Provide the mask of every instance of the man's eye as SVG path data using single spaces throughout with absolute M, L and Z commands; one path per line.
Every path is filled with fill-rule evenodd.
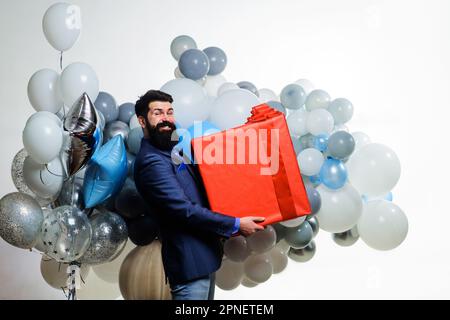
M 159 112 L 155 112 L 154 115 L 157 116 L 161 115 L 161 113 Z

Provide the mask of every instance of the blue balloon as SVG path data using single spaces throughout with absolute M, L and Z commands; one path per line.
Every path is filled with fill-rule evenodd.
M 85 175 L 83 190 L 84 199 L 86 208 L 91 208 L 103 202 L 110 197 L 115 195 L 121 190 L 126 178 L 128 169 L 127 164 L 126 149 L 121 135 L 116 135 L 104 145 L 100 147 L 91 159 Z
M 326 150 L 328 146 L 328 141 L 329 135 L 327 134 L 318 134 L 318 135 L 314 137 L 313 143 L 313 147 L 322 152 Z
M 135 105 L 134 103 L 126 102 L 128 103 L 123 103 L 123 104 L 119 106 L 119 113 L 118 120 L 128 124 L 131 118 L 135 113 Z
M 209 47 L 203 50 L 203 51 L 208 57 L 210 65 L 209 72 L 208 70 L 208 75 L 217 75 L 224 71 L 225 68 L 227 63 L 227 57 L 224 51 L 221 49 L 217 47 Z
M 193 80 L 197 80 L 202 78 L 207 75 L 210 67 L 208 56 L 202 51 L 197 49 L 188 49 L 180 56 L 178 67 L 182 74 L 187 78 Z
M 179 142 L 174 148 L 177 150 L 183 150 L 183 157 L 188 159 L 191 163 L 193 162 L 191 150 L 191 140 L 202 136 L 220 132 L 221 130 L 211 123 L 207 121 L 202 121 L 200 122 L 196 122 L 180 135 Z
M 271 101 L 266 102 L 266 104 L 275 109 L 285 114 L 286 116 L 286 109 L 280 102 L 271 100 Z
M 347 171 L 342 161 L 337 159 L 331 158 L 327 158 L 324 162 L 320 170 L 319 175 L 320 179 L 325 186 L 331 189 L 338 189 L 342 187 L 346 183 L 347 179 Z
M 310 181 L 313 185 L 315 187 L 322 183 L 322 182 L 319 175 L 312 175 L 314 176 L 309 176 L 309 179 Z

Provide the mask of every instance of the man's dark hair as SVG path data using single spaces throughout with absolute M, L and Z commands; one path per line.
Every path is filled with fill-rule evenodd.
M 172 96 L 166 93 L 159 90 L 149 90 L 142 96 L 140 96 L 135 105 L 135 110 L 136 116 L 142 116 L 146 119 L 144 120 L 147 121 L 147 116 L 149 109 L 149 104 L 154 101 L 170 102 L 172 104 L 173 100 Z

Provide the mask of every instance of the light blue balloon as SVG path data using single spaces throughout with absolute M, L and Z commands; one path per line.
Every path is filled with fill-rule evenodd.
M 103 202 L 108 198 L 113 196 L 119 192 L 125 182 L 127 174 L 127 162 L 126 151 L 122 136 L 120 135 L 116 135 L 98 150 L 91 159 L 86 172 L 83 187 L 83 194 L 86 208 L 91 208 Z
M 210 67 L 208 56 L 202 51 L 197 49 L 188 49 L 182 54 L 179 60 L 179 64 L 178 66 L 181 73 L 187 78 L 193 80 L 197 80 L 202 78 L 207 75 Z
M 320 170 L 319 175 L 321 182 L 327 187 L 331 189 L 338 189 L 342 187 L 346 183 L 347 179 L 347 171 L 344 165 L 340 160 L 332 158 L 327 158 L 324 162 Z
M 197 122 L 193 125 L 188 128 L 187 131 L 180 135 L 179 142 L 175 147 L 178 150 L 183 150 L 183 157 L 188 159 L 191 163 L 193 162 L 191 148 L 191 143 L 192 139 L 211 134 L 216 133 L 222 131 L 211 123 L 207 121 L 200 121 L 202 122 Z
M 104 92 L 100 91 L 94 103 L 96 109 L 102 113 L 105 119 L 106 123 L 108 123 L 117 120 L 119 116 L 119 110 L 117 107 L 116 101 L 112 95 L 106 92 Z
M 126 102 L 128 103 L 121 104 L 118 109 L 119 109 L 119 113 L 118 120 L 128 124 L 131 118 L 135 113 L 135 105 L 134 103 Z
M 313 147 L 322 152 L 326 150 L 328 146 L 328 141 L 329 135 L 327 134 L 318 134 L 318 135 L 314 137 Z
M 309 176 L 309 179 L 310 181 L 313 185 L 315 187 L 321 184 L 322 182 L 319 175 L 312 175 L 314 176 Z
M 306 99 L 306 95 L 305 91 L 300 85 L 296 84 L 289 84 L 283 88 L 280 95 L 280 99 L 283 106 L 289 109 L 297 109 L 301 108 L 304 104 Z
M 293 144 L 294 150 L 297 156 L 302 150 L 302 145 L 299 138 L 297 138 L 293 136 L 291 136 L 291 139 Z
M 248 81 L 241 81 L 237 83 L 238 87 L 242 89 L 247 90 L 251 92 L 257 96 L 258 97 L 259 97 L 259 93 L 256 86 L 252 83 Z
M 144 135 L 141 127 L 138 127 L 134 128 L 130 131 L 126 140 L 127 147 L 129 152 L 135 155 L 137 155 L 140 149 L 142 139 Z
M 276 101 L 269 101 L 267 102 L 266 103 L 266 104 L 275 109 L 285 114 L 286 114 L 286 109 L 280 102 Z
M 210 67 L 208 73 L 208 75 L 217 75 L 223 72 L 226 66 L 227 62 L 227 57 L 224 51 L 221 49 L 217 47 L 209 47 L 203 50 L 203 52 L 208 56 Z

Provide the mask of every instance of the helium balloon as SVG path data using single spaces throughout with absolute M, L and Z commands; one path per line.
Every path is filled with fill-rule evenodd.
M 91 208 L 103 202 L 108 198 L 117 194 L 124 184 L 127 174 L 127 166 L 126 151 L 121 134 L 117 135 L 110 140 L 98 150 L 92 158 L 89 166 L 86 171 L 85 179 L 83 187 L 83 192 L 86 208 Z
M 321 206 L 316 216 L 319 222 L 320 228 L 328 232 L 336 233 L 343 232 L 350 229 L 355 225 L 356 225 L 360 217 L 363 208 L 361 196 L 351 184 L 347 183 L 341 188 L 336 190 L 330 189 L 323 185 L 318 186 L 316 190 L 319 192 L 321 199 Z
M 52 287 L 56 289 L 67 288 L 67 281 L 69 276 L 68 271 L 69 264 L 65 264 L 56 261 L 43 255 L 41 259 L 40 268 L 41 274 L 46 283 Z M 80 275 L 82 280 L 82 286 L 85 279 L 86 279 L 91 269 L 89 265 L 80 265 Z
M 277 101 L 271 100 L 272 101 L 267 101 L 266 104 L 275 109 L 281 112 L 286 115 L 287 115 L 287 113 L 286 109 L 281 103 Z
M 203 104 L 206 97 L 203 87 L 194 81 L 182 78 L 183 79 L 175 79 L 168 82 L 161 87 L 161 91 L 168 93 L 173 97 L 173 101 L 172 105 L 174 109 L 176 119 L 180 123 L 181 127 L 186 128 L 192 125 L 196 121 L 200 121 L 204 120 L 208 117 L 210 110 Z
M 137 127 L 139 128 L 135 128 L 130 131 L 126 140 L 127 145 L 128 149 L 132 154 L 137 155 L 140 149 L 142 138 L 145 136 L 141 127 Z
M 244 276 L 241 282 L 241 283 L 244 287 L 251 288 L 252 288 L 258 285 L 259 284 L 249 279 L 245 276 Z
M 300 79 L 296 81 L 293 83 L 300 85 L 304 90 L 306 95 L 309 95 L 310 92 L 314 90 L 314 86 L 312 82 L 306 79 Z
M 83 93 L 73 105 L 64 119 L 64 129 L 68 134 L 66 134 L 64 145 L 62 152 L 63 165 L 67 174 L 69 177 L 75 174 L 83 168 L 91 158 L 94 153 L 101 144 L 102 135 L 100 130 L 97 126 L 98 120 L 97 112 L 92 102 L 87 94 Z
M 320 181 L 327 187 L 331 189 L 338 189 L 342 187 L 346 183 L 347 179 L 347 171 L 342 161 L 333 158 L 329 158 L 324 161 L 319 173 Z
M 122 104 L 118 107 L 119 111 L 119 113 L 118 120 L 128 124 L 132 116 L 135 115 L 135 104 L 133 103 L 128 102 Z
M 309 148 L 314 148 L 314 142 L 315 136 L 309 133 L 305 134 L 306 135 L 301 136 L 299 140 L 301 144 L 301 149 L 303 150 Z
M 308 216 L 307 220 L 311 227 L 313 231 L 313 237 L 316 237 L 319 231 L 319 223 L 316 216 L 314 216 L 308 215 L 307 218 Z
M 400 177 L 401 169 L 400 162 L 395 152 L 387 146 L 376 143 L 372 143 L 366 145 L 355 151 L 346 164 L 349 180 L 356 189 L 362 194 L 370 196 L 382 195 L 390 191 L 397 183 Z
M 76 207 L 81 210 L 85 209 L 84 205 L 83 190 L 83 179 L 74 177 L 71 179 L 67 179 L 63 184 L 61 190 L 55 203 L 58 206 L 68 205 Z
M 280 102 L 279 101 L 279 99 L 277 95 L 273 90 L 267 88 L 263 88 L 258 90 L 259 94 L 259 98 L 261 103 L 266 103 L 270 101 Z M 284 105 L 283 108 L 284 110 Z
M 303 216 L 301 217 L 300 217 L 288 220 L 282 221 L 281 220 L 280 224 L 286 227 L 291 228 L 297 227 L 303 223 L 305 221 L 306 217 L 307 216 Z
M 352 132 L 351 135 L 353 136 L 355 143 L 355 150 L 357 150 L 366 145 L 367 144 L 371 143 L 371 141 L 368 135 L 362 132 Z
M 313 238 L 313 231 L 308 221 L 304 221 L 300 226 L 293 228 L 288 228 L 285 238 L 286 242 L 292 247 L 298 249 L 304 248 L 305 247 L 310 243 Z
M 322 152 L 326 150 L 328 147 L 329 135 L 327 134 L 320 134 L 316 136 L 315 135 L 313 144 L 314 148 Z
M 19 248 L 28 249 L 33 247 L 36 243 L 44 217 L 42 210 L 38 202 L 29 195 L 17 192 L 13 192 L 6 195 L 0 199 L 0 237 L 10 244 Z
M 159 226 L 156 220 L 151 213 L 147 212 L 147 213 L 140 216 L 136 218 L 132 219 L 127 223 L 128 227 L 128 234 L 130 239 L 135 245 L 140 246 L 145 246 L 151 243 L 158 236 L 159 230 Z
M 246 258 L 250 255 L 251 251 L 248 245 L 247 239 L 241 235 L 229 238 L 225 241 L 224 246 L 224 253 L 229 260 L 236 262 L 242 262 L 246 260 Z
M 11 167 L 11 176 L 14 184 L 18 191 L 22 193 L 27 194 L 33 197 L 35 196 L 34 192 L 32 192 L 26 183 L 23 174 L 23 167 L 25 159 L 28 157 L 28 153 L 25 149 L 21 149 L 14 157 Z
M 105 128 L 104 131 L 104 141 L 105 143 L 109 141 L 112 138 L 117 135 L 121 135 L 123 140 L 126 141 L 128 137 L 130 130 L 127 124 L 120 121 L 114 121 L 107 123 Z
M 280 94 L 280 100 L 284 107 L 288 108 L 289 109 L 299 109 L 304 105 L 306 97 L 306 94 L 304 90 L 300 85 L 296 84 L 290 84 L 285 87 L 282 90 Z
M 110 122 L 117 120 L 119 116 L 119 110 L 117 106 L 117 104 L 113 96 L 109 93 L 100 91 L 94 103 L 96 110 L 102 113 L 104 116 L 107 124 Z
M 334 119 L 335 124 L 342 124 L 347 122 L 352 118 L 353 114 L 353 107 L 352 103 L 348 100 L 344 98 L 338 98 L 331 101 L 331 102 L 328 107 L 329 112 L 331 113 Z
M 54 48 L 59 51 L 66 51 L 72 47 L 78 39 L 81 29 L 80 7 L 69 3 L 58 2 L 49 7 L 45 12 L 42 23 L 43 32 L 47 40 L 52 46 Z
M 351 134 L 345 131 L 338 131 L 330 135 L 328 142 L 328 151 L 331 157 L 338 159 L 344 159 L 350 156 L 353 152 L 355 148 L 355 143 L 354 139 Z
M 298 138 L 291 136 L 291 140 L 294 148 L 295 153 L 298 157 L 298 155 L 302 150 L 302 145 L 299 138 Z
M 356 243 L 359 238 L 359 234 L 356 226 L 351 229 L 344 232 L 332 234 L 332 238 L 335 243 L 341 246 L 346 247 L 351 246 Z
M 141 216 L 139 215 L 149 214 L 151 210 L 150 209 L 144 199 L 140 195 L 137 190 L 134 184 L 131 186 L 124 186 L 115 199 L 115 205 L 117 212 L 121 215 L 126 218 L 132 219 Z
M 41 238 L 46 249 L 45 254 L 59 262 L 70 262 L 78 259 L 87 251 L 92 235 L 92 228 L 86 215 L 75 207 L 69 206 L 62 206 L 55 209 L 45 217 L 41 230 Z
M 141 124 L 140 126 L 139 121 L 136 115 L 137 114 L 133 115 L 130 119 L 129 124 L 130 130 L 134 129 L 135 128 L 141 128 L 142 130 Z
M 183 53 L 187 50 L 192 49 L 197 49 L 197 45 L 193 38 L 190 37 L 186 35 L 180 35 L 175 38 L 172 42 L 170 48 L 171 53 L 174 58 L 174 59 L 178 61 Z
M 323 163 L 324 163 L 324 159 L 322 153 L 316 149 L 312 148 L 307 148 L 299 153 L 297 158 L 300 170 L 303 175 L 311 176 L 315 175 L 319 173 Z
M 276 242 L 276 234 L 275 229 L 269 225 L 263 230 L 258 231 L 247 237 L 247 242 L 249 249 L 256 253 L 262 253 L 267 252 L 275 246 Z
M 206 81 L 204 85 L 204 87 L 207 93 L 207 95 L 213 97 L 217 97 L 219 88 L 225 83 L 226 83 L 226 79 L 221 75 L 217 75 L 213 76 L 207 76 Z
M 276 274 L 282 272 L 287 266 L 288 262 L 288 258 L 286 253 L 282 249 L 278 247 L 275 247 L 270 250 L 269 255 L 270 256 L 273 267 L 273 274 Z
M 308 133 L 306 126 L 307 119 L 308 117 L 308 113 L 303 109 L 299 109 L 289 114 L 287 118 L 287 122 L 291 135 L 293 135 L 299 137 L 304 135 Z
M 63 103 L 57 90 L 57 83 L 59 76 L 57 72 L 53 70 L 49 69 L 41 69 L 33 74 L 28 83 L 27 91 L 29 100 L 31 104 L 36 111 L 47 111 L 52 113 L 56 113 L 60 110 L 63 105 Z
M 218 91 L 217 96 L 220 96 L 227 91 L 235 89 L 239 89 L 239 86 L 237 84 L 230 82 L 225 82 L 219 87 Z
M 231 290 L 237 288 L 241 282 L 244 276 L 244 267 L 242 263 L 235 262 L 228 259 L 223 260 L 220 268 L 216 273 L 215 283 L 220 289 L 225 290 Z
M 238 87 L 242 89 L 247 90 L 251 92 L 257 96 L 258 97 L 259 97 L 259 93 L 255 85 L 252 83 L 248 81 L 242 81 L 237 83 Z
M 362 240 L 369 246 L 378 250 L 392 250 L 401 244 L 407 236 L 408 230 L 408 221 L 406 216 L 400 207 L 389 201 L 385 200 L 373 200 L 375 201 L 370 201 L 364 206 L 364 210 L 358 222 L 358 231 Z
M 62 72 L 58 84 L 65 106 L 72 106 L 85 92 L 94 102 L 99 94 L 99 81 L 95 72 L 92 67 L 84 63 L 78 62 L 67 65 Z
M 208 47 L 203 50 L 203 51 L 207 56 L 209 60 L 210 67 L 208 73 L 208 75 L 214 76 L 219 74 L 223 72 L 227 64 L 227 57 L 224 51 L 221 49 L 217 47 Z
M 23 173 L 24 180 L 31 191 L 38 196 L 42 198 L 51 198 L 56 199 L 63 185 L 64 179 L 64 170 L 60 159 L 56 158 L 46 165 L 39 164 L 32 158 L 29 156 L 24 160 Z
M 273 272 L 273 266 L 271 262 L 271 259 L 269 255 L 264 253 L 262 254 L 252 255 L 247 258 L 244 264 L 244 271 L 246 276 L 252 281 L 258 283 L 262 283 L 268 280 L 271 276 Z
M 222 130 L 232 128 L 244 124 L 251 113 L 252 107 L 259 104 L 259 100 L 254 94 L 247 90 L 241 89 L 234 90 L 231 90 L 224 93 L 215 100 L 213 104 L 210 116 L 210 121 L 220 129 Z
M 294 261 L 297 262 L 306 262 L 312 259 L 316 251 L 316 246 L 314 241 L 311 241 L 305 248 L 299 249 L 291 248 L 288 253 L 288 257 Z
M 306 127 L 308 131 L 313 135 L 326 134 L 330 134 L 333 129 L 334 125 L 334 120 L 331 114 L 325 109 L 319 108 L 320 109 L 315 109 L 309 112 L 308 117 L 306 123 Z
M 181 73 L 187 78 L 193 80 L 197 80 L 202 78 L 208 74 L 210 68 L 210 64 L 207 55 L 203 51 L 196 49 L 188 49 L 182 53 L 178 62 L 178 66 Z
M 318 89 L 311 92 L 310 92 L 305 102 L 305 106 L 306 110 L 310 111 L 318 109 L 327 109 L 330 103 L 330 97 L 329 95 L 326 91 Z

